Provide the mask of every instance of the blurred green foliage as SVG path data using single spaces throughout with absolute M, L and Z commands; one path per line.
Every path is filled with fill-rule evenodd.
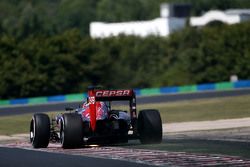
M 65 31 L 72 28 L 78 28 L 83 36 L 88 36 L 89 28 L 89 23 L 92 21 L 99 21 L 116 22 L 136 20 L 149 20 L 160 16 L 160 4 L 164 2 L 185 3 L 189 3 L 193 6 L 191 10 L 192 15 L 200 15 L 205 11 L 212 9 L 219 9 L 223 10 L 231 8 L 250 8 L 250 1 L 246 0 L 171 0 L 119 0 L 115 1 L 111 0 L 20 0 L 0 0 L 0 32 L 20 38 L 26 38 L 27 36 L 40 34 L 47 35 L 54 35 Z
M 127 88 L 131 87 L 136 88 L 152 87 L 212 82 L 227 81 L 230 75 L 235 74 L 244 79 L 250 79 L 250 49 L 249 45 L 250 41 L 250 22 L 230 26 L 224 25 L 217 27 L 206 27 L 201 29 L 191 28 L 187 28 L 182 31 L 173 34 L 166 38 L 151 36 L 144 38 L 132 36 L 124 36 L 102 39 L 93 39 L 81 36 L 79 30 L 73 29 L 64 32 L 50 37 L 39 36 L 26 38 L 18 42 L 14 37 L 6 35 L 2 35 L 0 39 L 0 94 L 2 98 L 37 96 L 85 91 L 88 84 L 100 84 L 112 88 Z
M 91 39 L 88 35 L 89 22 L 97 20 L 102 21 L 114 21 L 145 20 L 157 17 L 159 12 L 159 4 L 166 1 L 158 0 L 141 0 L 135 1 L 127 0 L 112 1 L 108 0 L 15 0 L 0 0 L 0 95 L 0 99 L 11 98 L 41 96 L 79 92 L 86 91 L 86 87 L 91 84 L 100 84 L 106 87 L 115 88 L 139 88 L 191 84 L 222 81 L 228 80 L 230 75 L 236 74 L 243 79 L 250 79 L 250 30 L 250 23 L 237 24 L 232 26 L 222 25 L 216 25 L 198 29 L 188 27 L 165 38 L 152 36 L 144 38 L 121 35 L 117 37 L 102 39 Z M 250 6 L 250 2 L 243 0 L 229 0 L 225 1 L 205 0 L 196 1 L 192 0 L 180 1 L 178 2 L 193 2 L 192 13 L 198 13 L 206 9 L 215 8 L 225 9 Z

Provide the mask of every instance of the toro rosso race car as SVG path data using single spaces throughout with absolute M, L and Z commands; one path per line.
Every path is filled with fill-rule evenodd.
M 91 86 L 88 91 L 87 101 L 82 104 L 77 109 L 70 108 L 66 108 L 67 113 L 60 114 L 50 119 L 48 115 L 43 113 L 35 114 L 33 116 L 30 123 L 30 142 L 34 148 L 44 148 L 48 146 L 49 142 L 60 142 L 63 148 L 76 148 L 91 144 L 102 144 L 125 143 L 132 139 L 139 139 L 141 143 L 145 144 L 156 143 L 160 143 L 162 140 L 162 122 L 158 110 L 152 109 L 141 110 L 137 118 L 136 105 L 136 98 L 134 90 L 101 90 Z M 121 110 L 116 110 L 111 107 L 111 101 L 129 101 L 129 112 Z

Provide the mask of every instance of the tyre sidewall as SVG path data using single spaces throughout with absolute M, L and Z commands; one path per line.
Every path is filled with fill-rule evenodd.
M 30 142 L 31 142 L 33 147 L 36 148 L 43 148 L 48 146 L 50 137 L 50 121 L 48 115 L 44 114 L 36 114 L 34 115 L 33 116 L 30 125 Z M 31 136 L 31 132 L 33 132 L 33 137 Z
M 69 113 L 65 114 L 64 114 L 61 121 L 61 128 L 60 132 L 61 142 L 63 148 L 75 148 L 80 147 L 83 143 L 83 127 L 81 115 L 77 114 Z
M 138 126 L 139 138 L 142 144 L 160 143 L 162 140 L 162 123 L 160 115 L 158 110 L 152 109 L 147 109 L 149 110 L 144 110 L 140 111 L 138 118 Z

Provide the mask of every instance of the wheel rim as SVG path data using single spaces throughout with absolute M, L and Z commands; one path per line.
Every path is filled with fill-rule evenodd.
M 31 131 L 30 134 L 30 138 L 33 142 L 34 135 L 33 131 Z
M 60 122 L 61 126 L 60 135 L 61 143 L 63 146 L 64 142 L 64 121 L 62 120 Z
M 32 118 L 32 122 L 31 125 L 32 123 L 30 130 L 30 139 L 31 143 L 33 143 L 35 138 L 35 123 L 34 118 Z
M 64 132 L 62 130 L 61 135 L 61 144 L 65 143 L 64 142 Z

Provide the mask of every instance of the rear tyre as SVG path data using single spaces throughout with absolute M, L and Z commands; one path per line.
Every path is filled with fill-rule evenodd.
M 146 110 L 144 110 L 140 111 L 138 118 L 138 130 L 140 142 L 143 144 L 150 144 L 157 143 L 161 143 L 162 139 L 162 123 L 160 115 L 158 110 L 150 109 Z
M 81 115 L 72 113 L 66 113 L 68 114 L 64 114 L 61 121 L 61 128 L 60 132 L 61 142 L 63 148 L 76 148 L 81 147 L 81 146 L 83 143 L 83 125 Z
M 48 146 L 50 137 L 50 120 L 48 116 L 48 115 L 40 113 L 38 114 L 33 115 L 32 119 L 30 123 L 30 142 L 31 142 L 33 147 L 36 148 L 45 148 Z

